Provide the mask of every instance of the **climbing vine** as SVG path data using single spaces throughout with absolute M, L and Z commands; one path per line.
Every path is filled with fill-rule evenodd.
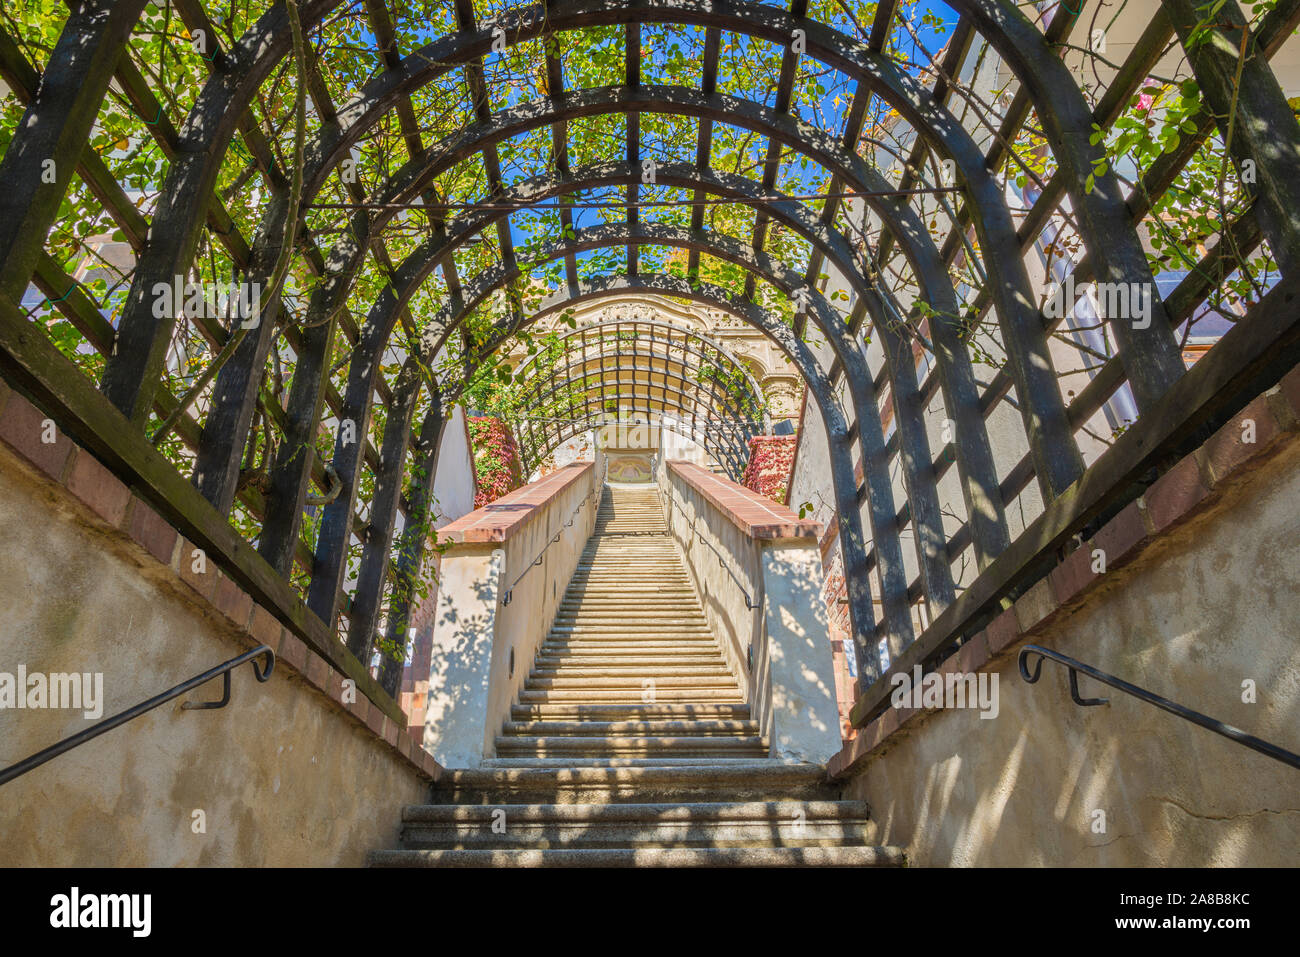
M 474 504 L 478 508 L 490 503 L 523 484 L 518 447 L 509 426 L 501 419 L 490 416 L 467 418 L 476 474 L 477 488 Z

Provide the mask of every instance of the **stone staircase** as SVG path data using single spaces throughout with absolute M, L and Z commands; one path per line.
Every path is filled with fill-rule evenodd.
M 820 766 L 772 762 L 744 694 L 711 630 L 673 539 L 669 536 L 655 485 L 605 487 L 595 526 L 547 639 L 496 743 L 497 757 L 480 768 L 448 771 L 434 788 L 435 803 L 404 808 L 400 849 L 374 852 L 370 863 L 379 866 L 483 866 L 900 865 L 901 849 L 874 846 L 875 829 L 865 802 L 842 801 Z
M 502 735 L 497 738 L 497 766 L 698 763 L 763 758 L 768 750 L 750 716 L 744 693 L 727 665 L 666 526 L 658 494 L 653 485 L 605 488 L 595 527 L 563 599 L 555 621 Z

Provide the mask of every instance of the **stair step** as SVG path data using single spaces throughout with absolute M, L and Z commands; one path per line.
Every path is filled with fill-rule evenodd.
M 712 633 L 704 623 L 691 621 L 683 622 L 650 622 L 585 621 L 581 622 L 568 622 L 553 624 L 551 630 L 551 634 L 567 634 L 585 632 L 593 634 L 618 635 L 660 635 L 664 632 L 686 635 L 712 637 Z
M 740 703 L 745 700 L 739 691 L 706 691 L 696 688 L 656 687 L 652 702 L 643 702 L 643 692 L 639 687 L 634 690 L 602 689 L 578 689 L 522 690 L 519 694 L 519 703 L 559 703 L 601 705 L 639 703 L 670 703 L 721 704 Z
M 529 677 L 526 684 L 529 690 L 564 689 L 600 689 L 623 690 L 633 689 L 640 692 L 643 678 L 632 676 Z M 696 675 L 647 675 L 646 678 L 653 678 L 656 686 L 663 688 L 701 688 L 731 690 L 737 687 L 735 679 L 730 676 Z
M 680 659 L 687 663 L 712 656 L 715 661 L 720 652 L 718 644 L 710 639 L 644 635 L 636 637 L 589 635 L 585 637 L 568 633 L 549 636 L 539 649 L 539 654 L 550 657 L 561 657 L 615 653 L 623 656 L 634 655 Z
M 710 662 L 716 658 L 716 651 L 711 654 L 706 650 L 696 654 L 687 654 L 674 649 L 656 655 L 641 653 L 622 653 L 614 651 L 604 653 L 578 652 L 571 651 L 563 654 L 541 654 L 536 660 L 535 665 L 538 670 L 547 670 L 565 666 L 588 667 L 600 667 L 614 665 L 621 667 L 642 666 L 665 667 L 675 664 L 688 665 L 693 662 Z
M 585 634 L 569 631 L 549 634 L 542 644 L 543 649 L 555 649 L 559 652 L 576 651 L 584 648 L 605 649 L 618 649 L 634 651 L 653 648 L 666 652 L 683 654 L 705 652 L 718 653 L 719 646 L 712 636 L 690 632 L 666 634 L 657 632 L 630 632 L 612 633 L 590 632 Z
M 728 669 L 721 663 L 706 665 L 686 665 L 674 662 L 661 662 L 637 665 L 626 665 L 614 663 L 594 664 L 565 663 L 558 665 L 544 665 L 536 667 L 529 673 L 529 678 L 546 679 L 622 677 L 676 678 L 681 677 L 718 677 L 734 681 Z
M 750 760 L 719 765 L 692 766 L 550 767 L 481 768 L 444 771 L 433 789 L 434 801 L 451 804 L 533 804 L 685 802 L 717 801 L 826 800 L 838 797 L 838 790 L 827 781 L 825 769 L 815 765 Z
M 516 850 L 397 850 L 372 852 L 368 863 L 374 867 L 684 867 L 778 867 L 803 866 L 836 867 L 900 867 L 906 864 L 904 849 L 888 846 L 840 847 L 640 848 Z
M 681 595 L 652 592 L 638 593 L 623 591 L 616 595 L 592 592 L 586 594 L 570 589 L 562 599 L 562 603 L 578 606 L 589 605 L 596 607 L 607 607 L 621 604 L 634 604 L 641 606 L 660 608 L 670 608 L 684 600 Z M 689 607 L 696 607 L 693 601 Z
M 541 769 L 590 768 L 652 768 L 717 767 L 728 764 L 737 765 L 747 764 L 759 759 L 758 755 L 746 755 L 734 757 L 722 757 L 715 755 L 694 755 L 687 757 L 665 756 L 629 756 L 597 757 L 574 755 L 567 755 L 562 757 L 500 757 L 484 761 L 482 767 L 487 768 L 537 768 Z
M 685 625 L 707 628 L 707 622 L 702 613 L 690 614 L 688 609 L 671 609 L 661 610 L 652 615 L 634 616 L 631 610 L 599 609 L 584 607 L 576 611 L 561 611 L 557 613 L 556 623 L 588 622 L 594 624 L 608 624 L 625 626 L 632 620 L 640 625 L 651 625 L 661 627 Z
M 566 735 L 585 736 L 589 735 L 608 736 L 676 736 L 706 737 L 742 735 L 757 736 L 759 730 L 757 722 L 746 720 L 695 720 L 686 721 L 658 720 L 593 721 L 589 720 L 561 721 L 550 720 L 509 721 L 504 724 L 504 735 L 521 735 L 547 737 Z
M 422 805 L 405 807 L 402 816 L 401 845 L 406 849 L 520 849 L 666 847 L 802 847 L 835 846 L 847 841 L 869 846 L 877 837 L 866 803 L 854 801 L 776 802 L 712 802 L 708 803 L 519 805 L 509 810 L 483 805 Z
M 758 757 L 766 754 L 768 749 L 757 735 L 734 737 L 680 736 L 640 736 L 634 737 L 567 735 L 548 737 L 499 735 L 495 740 L 499 756 L 515 756 L 523 752 L 531 752 L 538 756 L 573 753 L 591 756 L 630 754 L 678 753 L 682 756 L 697 752 L 725 756 L 739 752 L 754 752 Z

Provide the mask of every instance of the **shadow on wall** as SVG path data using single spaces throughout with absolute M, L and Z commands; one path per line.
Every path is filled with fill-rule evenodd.
M 464 596 L 449 589 L 440 590 L 433 630 L 439 641 L 432 648 L 425 721 L 424 746 L 436 755 L 445 755 L 454 749 L 475 747 L 472 725 L 468 730 L 464 709 L 468 703 L 480 702 L 479 739 L 489 732 L 486 726 L 491 673 L 489 666 L 494 636 L 495 613 L 484 609 L 495 609 L 498 591 L 494 576 L 479 579 L 472 586 L 473 602 L 457 601 Z M 466 615 L 457 607 L 478 609 Z M 488 565 L 495 570 L 496 562 Z
M 796 549 L 766 546 L 760 556 L 764 590 L 765 682 L 761 685 L 771 696 L 770 707 L 773 718 L 773 757 L 781 757 L 788 752 L 825 763 L 839 747 L 841 736 L 829 631 L 820 594 L 821 580 L 820 555 L 814 544 Z
M 1300 772 L 1081 675 L 1080 694 L 1110 698 L 1107 705 L 1083 708 L 1071 702 L 1066 669 L 1048 662 L 1034 686 L 1021 680 L 1014 655 L 995 664 L 1001 702 L 997 719 L 981 720 L 978 710 L 946 710 L 908 722 L 848 783 L 848 794 L 871 801 L 885 842 L 904 844 L 916 863 L 936 865 L 1293 866 L 1300 860 Z M 1291 750 L 1300 749 L 1300 653 L 1293 633 L 1300 614 L 1300 460 L 1299 450 L 1253 475 L 1250 484 L 1216 510 L 1167 535 L 1065 618 L 1049 625 L 1033 640 Z

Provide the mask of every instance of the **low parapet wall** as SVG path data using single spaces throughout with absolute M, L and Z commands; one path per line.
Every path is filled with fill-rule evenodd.
M 595 463 L 579 462 L 561 468 L 440 529 L 438 538 L 448 544 L 442 556 L 435 616 L 424 742 L 444 767 L 473 768 L 495 753 L 494 743 L 550 627 L 595 522 L 601 478 Z
M 734 672 L 747 684 L 751 711 L 771 745 L 772 758 L 823 763 L 840 749 L 840 735 L 827 618 L 820 597 L 822 569 L 817 540 L 820 524 L 800 520 L 788 508 L 690 462 L 672 461 L 662 463 L 658 478 L 670 529 L 680 548 L 711 625 Z
M 257 683 L 248 664 L 233 672 L 231 703 L 221 710 L 181 710 L 183 701 L 213 701 L 221 696 L 221 680 L 211 682 L 0 786 L 0 866 L 287 866 L 360 865 L 372 848 L 393 845 L 402 804 L 423 801 L 439 767 L 400 730 L 401 715 L 388 697 L 377 704 L 222 572 L 211 558 L 199 562 L 194 546 L 86 452 L 44 424 L 42 414 L 24 398 L 0 386 L 0 671 L 0 766 L 7 766 L 263 643 L 278 654 L 268 683 Z M 55 707 L 47 692 L 42 708 L 19 707 L 6 695 L 21 668 L 26 675 L 86 674 L 103 692 L 93 709 Z
M 1300 508 L 1300 374 L 1298 370 L 1257 400 L 1158 480 L 943 664 L 946 674 L 970 675 L 997 689 L 992 707 L 919 707 L 903 698 L 863 726 L 830 767 L 846 784 L 846 796 L 870 801 L 883 843 L 905 846 L 911 862 L 933 866 L 1295 866 L 1300 856 L 1300 772 L 1081 674 L 1081 695 L 1110 698 L 1103 706 L 1081 707 L 1071 701 L 1066 668 L 1044 661 L 1040 681 L 1028 685 L 1018 673 L 1017 654 L 1027 642 L 1050 648 L 1285 748 L 1300 753 Z

